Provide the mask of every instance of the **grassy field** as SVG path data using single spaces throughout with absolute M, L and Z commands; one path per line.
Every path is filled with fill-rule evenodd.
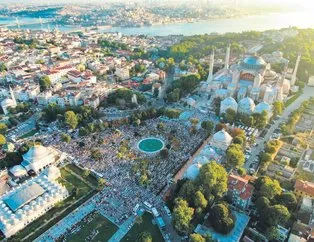
M 67 215 L 72 211 L 83 203 L 96 193 L 95 189 L 91 187 L 86 183 L 70 173 L 65 168 L 61 168 L 61 178 L 59 178 L 59 182 L 63 184 L 68 190 L 70 194 L 68 198 L 61 202 L 51 209 L 48 212 L 31 223 L 25 228 L 12 237 L 9 241 L 31 241 L 37 237 L 42 233 L 48 229 Z M 37 231 L 31 236 L 27 239 L 23 240 L 26 236 L 33 232 L 36 229 L 46 223 L 48 223 Z M 76 195 L 71 194 L 74 187 L 77 187 Z M 55 216 L 60 213 L 53 221 L 48 222 L 48 220 Z M 77 201 L 81 198 L 83 199 L 78 202 Z
M 65 167 L 68 169 L 69 169 L 77 174 L 81 176 L 83 176 L 84 170 L 83 170 L 79 167 L 73 164 L 69 164 Z M 98 183 L 97 178 L 90 174 L 90 175 L 84 178 L 85 179 L 96 187 L 98 186 Z
M 116 225 L 112 223 L 103 216 L 100 214 L 96 212 L 89 215 L 76 225 L 78 226 L 76 227 L 80 227 L 80 230 L 67 236 L 66 241 L 73 242 L 77 242 L 83 241 L 81 242 L 90 241 L 108 241 L 112 236 L 118 229 Z
M 157 225 L 152 223 L 153 217 L 151 214 L 146 212 L 140 217 L 143 218 L 138 221 L 140 222 L 136 222 L 130 230 L 125 236 L 122 240 L 122 242 L 126 242 L 126 241 L 130 242 L 137 241 L 138 236 L 143 232 L 147 231 L 148 232 L 152 235 L 153 241 L 159 242 L 164 240 L 159 229 Z

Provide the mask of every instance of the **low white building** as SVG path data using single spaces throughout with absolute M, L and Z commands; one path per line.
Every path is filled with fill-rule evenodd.
M 57 167 L 51 166 L 38 176 L 26 181 L 0 197 L 0 229 L 7 239 L 44 214 L 58 203 L 69 196 L 67 189 L 55 180 L 60 176 L 60 172 Z

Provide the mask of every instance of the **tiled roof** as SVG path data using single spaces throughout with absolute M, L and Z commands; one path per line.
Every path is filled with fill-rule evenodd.
M 250 181 L 242 177 L 231 174 L 230 174 L 228 178 L 228 190 L 231 191 L 237 190 L 239 194 L 239 196 L 242 200 L 246 200 L 252 197 L 253 193 L 253 186 L 247 182 Z
M 294 187 L 296 191 L 302 192 L 308 195 L 313 196 L 314 196 L 314 183 L 308 182 L 309 181 L 296 180 Z

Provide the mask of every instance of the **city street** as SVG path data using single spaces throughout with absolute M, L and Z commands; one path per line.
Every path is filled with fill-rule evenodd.
M 304 91 L 303 89 L 303 94 L 290 105 L 286 108 L 285 109 L 283 113 L 279 119 L 274 121 L 274 122 L 268 130 L 268 131 L 265 136 L 261 139 L 257 139 L 256 144 L 257 142 L 257 146 L 252 148 L 251 155 L 248 161 L 245 163 L 244 168 L 248 170 L 254 162 L 254 161 L 257 157 L 257 156 L 264 148 L 264 142 L 270 141 L 269 140 L 271 136 L 276 129 L 280 127 L 280 124 L 286 121 L 291 113 L 299 107 L 302 103 L 304 101 L 310 98 L 310 97 L 314 97 L 314 87 L 305 86 Z

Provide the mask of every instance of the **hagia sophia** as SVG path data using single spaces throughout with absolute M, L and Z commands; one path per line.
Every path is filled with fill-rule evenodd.
M 202 86 L 201 90 L 209 94 L 212 100 L 215 98 L 219 97 L 222 101 L 221 113 L 223 113 L 229 108 L 239 112 L 250 114 L 256 112 L 261 113 L 263 110 L 270 111 L 272 103 L 278 100 L 283 101 L 289 94 L 291 89 L 295 84 L 297 71 L 300 60 L 300 54 L 298 57 L 291 80 L 285 79 L 285 74 L 277 73 L 271 69 L 271 65 L 265 61 L 262 57 L 255 55 L 251 55 L 246 57 L 235 64 L 229 66 L 230 52 L 230 44 L 227 49 L 224 67 L 223 70 L 214 75 L 213 73 L 214 61 L 214 53 L 211 55 L 209 75 L 207 80 Z M 264 103 L 260 105 L 255 106 L 256 103 Z

